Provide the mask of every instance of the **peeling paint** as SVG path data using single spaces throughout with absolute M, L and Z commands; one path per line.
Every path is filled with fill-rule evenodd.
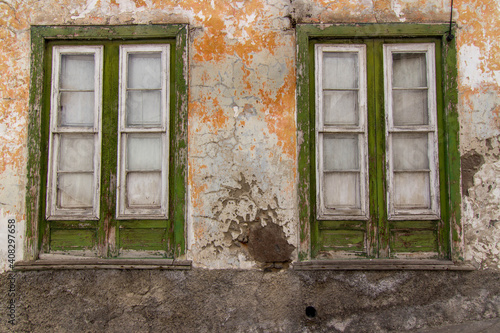
M 458 25 L 457 42 L 458 53 L 460 120 L 461 124 L 460 139 L 462 152 L 476 151 L 484 157 L 484 162 L 475 173 L 473 185 L 468 181 L 468 190 L 469 196 L 464 197 L 463 214 L 466 258 L 481 268 L 500 268 L 499 236 L 496 221 L 500 215 L 498 191 L 498 165 L 500 158 L 498 143 L 500 135 L 500 87 L 498 77 L 498 72 L 500 68 L 500 43 L 498 37 L 500 33 L 500 27 L 497 19 L 500 15 L 500 5 L 499 1 L 474 0 L 457 2 Z
M 500 198 L 500 160 L 492 164 L 484 164 L 474 177 L 474 186 L 469 189 L 469 197 L 465 197 L 465 212 L 466 216 L 465 225 L 465 231 L 467 259 L 476 264 L 479 268 L 484 269 L 489 268 L 500 269 L 500 243 L 498 240 L 500 236 L 500 205 L 498 205 Z
M 297 203 L 297 147 L 303 143 L 296 125 L 296 51 L 295 28 L 297 23 L 381 23 L 385 22 L 418 23 L 449 22 L 450 0 L 339 0 L 244 0 L 240 1 L 170 0 L 14 0 L 0 2 L 0 151 L 0 201 L 5 214 L 16 217 L 21 229 L 25 219 L 28 108 L 30 69 L 30 25 L 81 25 L 190 23 L 189 45 L 188 168 L 187 256 L 197 267 L 220 268 L 262 268 L 259 256 L 249 250 L 249 236 L 253 226 L 264 229 L 272 224 L 284 233 L 278 238 L 286 241 L 290 259 L 298 260 L 299 233 L 309 234 L 309 230 L 299 230 Z M 455 33 L 458 53 L 458 110 L 460 122 L 460 150 L 466 163 L 472 150 L 485 159 L 463 173 L 464 193 L 463 222 L 465 230 L 464 244 L 467 258 L 483 267 L 498 268 L 498 215 L 499 198 L 497 194 L 500 127 L 500 51 L 498 18 L 500 14 L 500 0 L 456 0 L 454 15 L 457 28 Z M 339 329 L 349 324 L 339 321 L 331 324 Z M 0 267 L 6 261 L 1 254 Z M 308 250 L 309 242 L 301 247 Z

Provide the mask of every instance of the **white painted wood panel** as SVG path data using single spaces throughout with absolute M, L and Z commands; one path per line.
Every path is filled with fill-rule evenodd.
M 168 174 L 169 152 L 168 128 L 169 110 L 169 54 L 170 46 L 166 44 L 155 44 L 153 45 L 124 45 L 120 46 L 119 83 L 119 138 L 118 163 L 117 218 L 122 219 L 147 218 L 155 219 L 168 218 Z
M 317 44 L 315 48 L 316 67 L 315 71 L 316 93 L 316 158 L 317 218 L 321 220 L 367 220 L 369 215 L 368 204 L 368 196 L 367 119 L 366 51 L 366 45 L 324 44 Z
M 417 43 L 415 44 L 390 44 L 384 45 L 384 67 L 386 126 L 386 142 L 387 146 L 386 161 L 388 168 L 386 175 L 388 188 L 388 195 L 387 206 L 389 219 L 395 220 L 428 219 L 438 219 L 440 214 L 439 201 L 439 164 L 438 157 L 436 89 L 434 43 Z
M 49 157 L 47 183 L 46 216 L 48 220 L 72 220 L 81 219 L 94 220 L 99 218 L 99 209 L 101 150 L 102 69 L 103 46 L 53 46 L 50 121 L 49 146 Z

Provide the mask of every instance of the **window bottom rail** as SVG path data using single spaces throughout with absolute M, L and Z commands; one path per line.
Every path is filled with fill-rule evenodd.
M 377 270 L 381 271 L 394 270 L 425 270 L 448 271 L 472 271 L 476 269 L 475 267 L 469 264 L 456 263 L 450 260 L 413 260 L 391 259 L 356 259 L 352 260 L 313 260 L 293 263 L 293 269 L 302 271 L 309 270 L 336 270 L 340 271 L 355 270 Z
M 23 261 L 15 263 L 14 268 L 15 271 L 49 270 L 65 270 L 88 269 L 141 269 L 174 270 L 189 270 L 192 266 L 192 262 L 188 260 L 162 259 L 93 259 L 86 258 L 82 259 L 41 259 L 33 261 Z

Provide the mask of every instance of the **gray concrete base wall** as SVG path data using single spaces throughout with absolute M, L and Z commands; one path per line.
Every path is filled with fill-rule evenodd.
M 0 332 L 275 332 L 401 332 L 478 320 L 500 318 L 500 273 L 491 271 L 455 272 L 415 271 L 352 271 L 348 272 L 324 271 L 303 272 L 290 270 L 276 272 L 192 269 L 188 271 L 130 270 L 80 270 L 13 272 L 0 275 L 0 300 L 2 307 L 0 318 Z M 10 303 L 13 287 L 15 292 L 14 303 L 15 326 L 8 323 L 9 317 L 13 312 L 7 308 Z M 315 317 L 308 317 L 305 310 L 309 305 L 316 309 Z

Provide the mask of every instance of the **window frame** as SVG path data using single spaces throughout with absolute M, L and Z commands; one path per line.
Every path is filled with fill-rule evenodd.
M 439 159 L 437 115 L 438 114 L 437 105 L 436 80 L 435 48 L 433 43 L 406 43 L 404 44 L 383 44 L 383 51 L 384 81 L 385 117 L 385 138 L 387 147 L 386 154 L 386 165 L 389 167 L 386 175 L 387 188 L 387 212 L 389 220 L 417 220 L 440 219 L 440 205 L 439 198 L 440 194 L 439 173 Z M 428 132 L 428 154 L 430 166 L 429 178 L 430 202 L 431 206 L 430 209 L 396 209 L 394 196 L 395 198 L 393 151 L 393 146 L 392 133 L 423 133 Z M 426 62 L 427 98 L 427 108 L 428 124 L 419 126 L 398 126 L 394 124 L 393 117 L 394 113 L 392 100 L 393 86 L 392 58 L 391 56 L 393 52 L 404 53 L 425 53 Z
M 45 199 L 43 194 L 46 190 L 47 164 L 48 145 L 46 141 L 48 129 L 43 110 L 47 108 L 50 103 L 47 98 L 50 87 L 44 78 L 49 64 L 47 55 L 49 43 L 60 40 L 62 44 L 89 45 L 117 41 L 133 44 L 143 44 L 147 41 L 171 40 L 173 61 L 168 65 L 176 74 L 171 80 L 173 99 L 169 103 L 176 110 L 171 115 L 170 130 L 174 129 L 170 136 L 170 154 L 168 163 L 171 167 L 170 176 L 168 180 L 172 195 L 169 199 L 170 210 L 168 217 L 166 258 L 177 258 L 185 253 L 185 235 L 187 172 L 187 102 L 188 88 L 187 81 L 188 24 L 174 24 L 170 25 L 100 26 L 31 26 L 31 78 L 28 138 L 28 149 L 26 211 L 27 228 L 26 229 L 25 260 L 32 261 L 39 258 L 49 237 L 48 233 L 49 227 L 44 218 Z M 118 245 L 112 235 L 123 227 L 128 228 L 125 220 L 119 227 L 116 222 L 104 217 L 107 213 L 101 205 L 100 209 L 102 222 L 97 227 L 96 222 L 87 218 L 69 223 L 63 221 L 55 223 L 65 223 L 68 230 L 79 226 L 96 227 L 96 256 L 103 258 L 112 258 L 116 256 Z M 116 178 L 102 174 L 100 202 L 109 202 L 109 194 L 116 195 L 110 188 L 116 185 Z M 107 117 L 109 112 L 103 108 L 103 117 Z M 104 54 L 104 68 L 109 60 Z M 112 206 L 112 214 L 115 214 L 116 206 Z M 114 152 L 116 160 L 117 146 Z M 119 124 L 115 123 L 115 131 Z M 110 78 L 103 77 L 103 81 Z M 154 221 L 148 224 L 155 225 Z
M 95 220 L 99 219 L 100 197 L 100 179 L 101 165 L 100 161 L 101 149 L 101 141 L 102 87 L 103 49 L 101 46 L 59 46 L 54 49 L 52 64 L 51 93 L 50 97 L 51 101 L 50 120 L 49 147 L 47 191 L 46 216 L 48 220 L 83 219 Z M 93 184 L 94 192 L 92 209 L 66 209 L 57 207 L 57 187 L 58 167 L 60 144 L 62 135 L 77 134 L 94 134 L 93 167 Z M 95 67 L 94 76 L 94 122 L 91 129 L 82 127 L 66 127 L 58 125 L 59 119 L 59 110 L 61 102 L 59 97 L 60 89 L 59 84 L 60 80 L 61 60 L 62 55 L 76 55 L 86 54 L 93 54 Z
M 458 143 L 458 117 L 457 112 L 456 59 L 455 42 L 446 40 L 449 27 L 444 24 L 370 24 L 348 25 L 325 25 L 303 24 L 297 26 L 297 99 L 298 149 L 298 191 L 300 235 L 299 261 L 316 259 L 318 252 L 318 234 L 321 227 L 314 213 L 315 202 L 314 181 L 316 174 L 313 161 L 316 161 L 313 145 L 315 128 L 311 120 L 315 102 L 314 78 L 311 67 L 314 62 L 314 42 L 326 42 L 334 40 L 352 40 L 380 38 L 426 38 L 439 39 L 442 56 L 442 62 L 443 116 L 441 139 L 442 148 L 439 152 L 441 173 L 440 180 L 446 189 L 444 195 L 440 198 L 442 215 L 439 227 L 440 253 L 444 253 L 441 259 L 450 259 L 458 262 L 462 256 L 462 249 L 460 245 L 460 192 L 459 181 L 460 177 Z M 367 223 L 369 235 L 366 240 L 368 244 L 375 242 L 377 237 L 389 237 L 388 230 L 372 224 L 371 218 Z M 378 249 L 382 252 L 380 258 L 388 258 L 386 249 Z M 383 170 L 383 162 L 375 168 Z M 391 222 L 387 217 L 382 217 L 387 220 L 387 224 Z M 379 94 L 385 92 L 383 87 Z M 374 60 L 369 58 L 368 62 Z
M 315 49 L 316 63 L 319 65 L 315 68 L 316 92 L 316 113 L 315 120 L 316 126 L 315 130 L 316 154 L 316 172 L 319 176 L 316 177 L 317 215 L 317 220 L 338 219 L 356 220 L 361 219 L 367 220 L 369 216 L 368 204 L 369 200 L 368 163 L 368 137 L 367 128 L 368 124 L 367 113 L 367 93 L 366 70 L 366 46 L 361 44 L 342 45 L 338 44 L 316 44 Z M 358 134 L 358 140 L 360 175 L 359 182 L 360 192 L 359 196 L 360 200 L 360 209 L 341 209 L 329 209 L 324 202 L 324 177 L 323 148 L 323 137 L 327 134 Z M 325 125 L 322 117 L 323 105 L 323 93 L 324 89 L 322 84 L 323 72 L 323 68 L 320 56 L 326 52 L 352 53 L 356 52 L 358 56 L 359 75 L 358 100 L 359 123 L 358 126 Z M 362 132 L 362 138 L 359 137 Z
M 127 208 L 126 201 L 126 174 L 127 138 L 130 134 L 151 133 L 161 134 L 161 148 L 162 156 L 169 157 L 169 140 L 170 110 L 169 106 L 170 98 L 169 87 L 170 89 L 169 78 L 171 74 L 169 70 L 170 58 L 170 44 L 147 44 L 145 45 L 120 45 L 119 81 L 118 132 L 118 146 L 117 151 L 118 155 L 117 178 L 116 217 L 118 219 L 157 219 L 168 218 L 168 192 L 169 194 L 168 174 L 169 170 L 168 159 L 162 157 L 161 164 L 161 186 L 162 190 L 161 195 L 160 208 Z M 161 52 L 161 75 L 162 79 L 161 96 L 161 104 L 160 126 L 143 128 L 133 127 L 126 126 L 126 94 L 127 88 L 126 79 L 128 75 L 127 56 L 131 53 L 147 53 L 149 52 Z

